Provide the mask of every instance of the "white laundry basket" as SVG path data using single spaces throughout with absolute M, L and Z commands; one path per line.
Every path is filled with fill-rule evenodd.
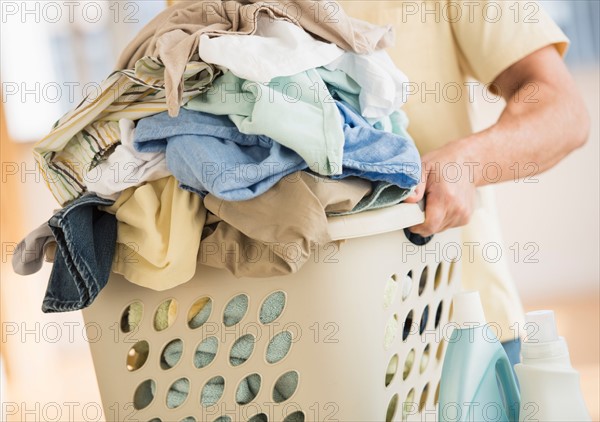
M 448 322 L 452 295 L 459 287 L 459 267 L 450 251 L 456 251 L 458 231 L 453 230 L 437 235 L 423 247 L 408 242 L 402 229 L 422 221 L 424 215 L 416 204 L 402 204 L 391 208 L 330 219 L 330 231 L 335 239 L 346 239 L 339 249 L 333 244 L 323 245 L 299 272 L 290 276 L 261 279 L 237 279 L 224 270 L 217 270 L 199 265 L 196 276 L 188 283 L 164 292 L 152 291 L 130 283 L 114 274 L 93 305 L 83 312 L 107 421 L 220 421 L 384 421 L 421 420 L 421 413 L 427 411 L 427 420 L 432 420 L 444 353 L 443 328 Z M 281 332 L 288 332 L 292 341 L 285 358 L 270 364 L 266 358 L 270 341 Z M 228 303 L 238 295 L 247 295 L 247 309 L 242 320 L 231 326 L 224 325 L 223 316 Z M 228 355 L 237 339 L 252 335 L 254 345 L 250 357 L 241 364 L 233 366 Z M 217 351 L 212 362 L 201 368 L 196 367 L 194 359 L 197 346 L 209 337 L 216 337 Z M 260 388 L 254 399 L 244 405 L 236 401 L 240 382 L 250 375 L 260 378 Z M 286 300 L 281 315 L 272 315 L 266 322 L 259 317 L 264 300 L 275 292 Z M 188 312 L 195 304 L 209 302 L 212 308 L 209 318 L 203 325 L 192 329 L 188 323 Z M 174 409 L 167 406 L 167 395 L 171 385 L 183 378 L 189 390 L 186 400 Z M 161 365 L 161 352 L 173 341 L 182 342 L 182 357 L 176 365 L 168 369 Z M 217 378 L 224 383 L 224 391 L 215 403 L 207 406 L 201 399 L 206 383 Z M 280 377 L 291 372 L 293 394 L 288 399 L 274 399 L 274 389 Z M 170 326 L 158 332 L 155 326 L 155 313 L 164 301 L 169 301 Z M 133 331 L 123 321 L 133 307 L 141 311 L 141 321 Z M 152 401 L 134 405 L 134 397 L 140 390 L 147 389 L 153 396 Z

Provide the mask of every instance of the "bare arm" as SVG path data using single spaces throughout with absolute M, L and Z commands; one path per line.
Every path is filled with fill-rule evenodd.
M 410 229 L 422 235 L 428 235 L 468 223 L 472 212 L 476 187 L 495 182 L 511 180 L 515 177 L 515 162 L 520 168 L 519 175 L 530 175 L 543 172 L 556 164 L 572 151 L 586 143 L 589 129 L 589 116 L 572 78 L 554 47 L 548 46 L 533 53 L 507 69 L 496 78 L 495 84 L 507 101 L 507 105 L 497 123 L 486 130 L 452 142 L 423 156 L 424 177 L 415 195 L 408 201 L 415 202 L 426 196 L 426 222 Z M 461 180 L 449 182 L 437 174 L 432 178 L 434 168 L 441 168 L 448 163 L 456 163 L 463 167 Z M 481 170 L 492 167 L 500 170 L 498 179 L 496 172 L 491 170 L 487 174 Z M 533 167 L 523 168 L 529 163 L 534 163 Z

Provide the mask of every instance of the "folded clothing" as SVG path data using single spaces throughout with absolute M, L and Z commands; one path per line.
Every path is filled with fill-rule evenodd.
M 326 212 L 342 212 L 351 210 L 372 190 L 369 182 L 355 178 L 339 181 L 323 178 L 304 172 L 297 172 L 284 178 L 261 196 L 245 201 L 225 201 L 209 194 L 203 200 L 197 195 L 179 188 L 173 176 L 125 190 L 112 206 L 103 208 L 117 217 L 119 254 L 113 265 L 113 271 L 122 274 L 131 282 L 156 290 L 165 290 L 186 282 L 193 277 L 198 263 L 218 268 L 225 268 L 238 277 L 268 277 L 296 272 L 308 260 L 312 247 L 329 243 Z
M 169 169 L 181 183 L 182 187 L 203 194 L 209 192 L 221 199 L 232 201 L 247 200 L 264 193 L 285 175 L 310 167 L 302 158 L 303 153 L 283 147 L 269 137 L 257 135 L 245 135 L 238 131 L 240 124 L 234 125 L 225 117 L 218 114 L 226 110 L 231 113 L 232 108 L 223 104 L 200 101 L 203 95 L 191 101 L 178 117 L 172 118 L 165 113 L 142 119 L 139 123 L 136 131 L 135 148 L 142 152 L 158 152 L 165 151 Z M 341 174 L 332 175 L 333 179 L 354 176 L 377 182 L 384 181 L 404 189 L 411 189 L 417 185 L 421 174 L 421 166 L 419 154 L 414 143 L 403 127 L 404 122 L 396 121 L 402 114 L 388 116 L 389 127 L 397 133 L 376 129 L 348 105 L 341 101 L 335 101 L 333 105 L 342 121 L 344 138 Z M 295 126 L 312 127 L 311 120 L 294 116 Z M 279 123 L 273 123 L 263 120 L 263 131 L 271 131 L 285 119 L 277 119 Z M 223 79 L 236 81 L 235 77 L 228 77 L 228 73 L 219 79 L 219 86 L 225 86 Z M 252 117 L 252 125 L 259 125 L 252 112 L 239 112 Z M 299 134 L 303 133 L 289 126 L 284 132 Z M 241 102 L 232 100 L 233 107 L 242 107 Z M 230 116 L 235 120 L 241 116 Z M 249 106 L 255 111 L 257 106 Z M 218 115 L 209 114 L 211 110 Z M 190 111 L 198 109 L 205 111 Z
M 264 135 L 293 150 L 305 160 L 309 168 L 318 174 L 327 175 L 341 173 L 344 139 L 341 117 L 323 80 L 314 68 L 292 76 L 275 78 L 266 85 L 242 79 L 229 72 L 215 80 L 210 90 L 195 97 L 184 106 L 188 109 L 218 115 L 228 115 L 240 132 L 247 134 Z
M 211 195 L 206 196 L 204 203 L 206 207 L 215 217 L 208 219 L 204 230 L 198 263 L 217 268 L 225 268 L 238 277 L 268 277 L 288 274 L 297 272 L 309 258 L 313 248 L 330 242 L 326 212 L 331 211 L 343 212 L 353 209 L 360 200 L 371 191 L 370 183 L 356 178 L 340 181 L 335 181 L 304 172 L 298 172 L 284 178 L 271 189 L 260 196 L 251 200 L 240 202 L 223 201 Z
M 117 221 L 114 216 L 99 209 L 98 206 L 105 206 L 112 205 L 113 201 L 88 194 L 76 200 L 58 212 L 49 220 L 48 225 L 54 236 L 57 246 L 54 262 L 42 308 L 43 312 L 62 312 L 82 309 L 90 305 L 107 282 L 109 277 L 117 238 Z
M 93 168 L 109 155 L 120 140 L 119 120 L 125 118 L 135 120 L 167 110 L 164 87 L 164 65 L 153 57 L 144 57 L 135 63 L 135 70 L 117 70 L 99 85 L 100 93 L 94 98 L 86 98 L 74 109 L 58 120 L 49 134 L 34 145 L 34 154 L 50 190 L 60 204 L 64 205 L 82 195 L 86 190 L 86 178 L 96 178 Z M 184 67 L 183 102 L 206 89 L 215 76 L 221 72 L 211 65 L 198 62 L 189 62 Z
M 400 109 L 406 101 L 408 96 L 406 90 L 408 77 L 397 68 L 390 57 L 385 51 L 381 50 L 368 54 L 356 54 L 352 52 L 347 52 L 329 64 L 324 65 L 325 69 L 332 71 L 342 71 L 356 82 L 361 87 L 359 98 L 361 115 L 368 119 L 381 119 Z
M 133 145 L 135 126 L 134 122 L 128 119 L 121 119 L 119 123 L 120 137 L 120 143 L 108 157 L 95 167 L 94 178 L 91 172 L 85 180 L 87 190 L 101 197 L 116 200 L 122 191 L 130 187 L 137 186 L 146 181 L 151 181 L 170 176 L 164 152 L 151 153 L 136 152 Z
M 393 41 L 391 26 L 380 27 L 348 17 L 336 2 L 299 2 L 286 0 L 273 3 L 254 0 L 248 2 L 204 0 L 206 1 L 180 2 L 167 9 L 145 26 L 123 51 L 117 63 L 117 68 L 131 68 L 137 60 L 145 56 L 157 57 L 165 66 L 165 76 L 169 114 L 173 116 L 177 115 L 181 102 L 181 93 L 180 86 L 185 65 L 196 53 L 201 35 L 217 36 L 229 33 L 234 34 L 253 34 L 257 29 L 258 18 L 262 15 L 272 20 L 286 20 L 302 27 L 319 38 L 335 43 L 341 48 L 359 53 L 366 53 L 391 46 Z M 330 15 L 332 3 L 336 10 L 335 19 L 324 20 L 319 17 Z M 287 10 L 294 10 L 293 15 L 288 15 Z
M 118 234 L 115 241 L 119 243 L 119 254 L 112 267 L 113 271 L 123 275 L 130 281 L 142 286 L 158 290 L 166 290 L 188 281 L 194 276 L 202 229 L 206 218 L 206 212 L 198 195 L 179 188 L 176 179 L 171 176 L 125 190 L 111 206 L 103 209 L 115 215 L 118 225 Z
M 226 68 L 240 78 L 256 82 L 267 83 L 276 77 L 291 76 L 315 68 L 329 64 L 340 57 L 345 52 L 334 44 L 317 40 L 293 23 L 282 20 L 274 20 L 264 15 L 260 15 L 257 20 L 255 34 L 247 35 L 222 35 L 218 37 L 212 37 L 206 34 L 201 34 L 199 42 L 199 56 L 203 61 Z
M 411 195 L 414 191 L 414 189 L 404 189 L 387 182 L 374 182 L 372 192 L 366 196 L 350 211 L 332 211 L 327 213 L 328 216 L 339 216 L 355 214 L 371 210 L 381 209 L 399 204 Z
M 221 116 L 182 109 L 176 118 L 169 117 L 165 112 L 140 121 L 136 130 L 135 143 L 136 149 L 142 153 L 166 154 L 167 167 L 178 180 L 183 188 L 205 196 L 209 192 L 219 198 L 231 201 L 247 200 L 262 194 L 268 190 L 284 176 L 306 168 L 306 163 L 298 154 L 265 136 L 242 134 L 227 116 Z
M 343 171 L 342 175 L 331 175 L 333 179 L 351 176 L 357 176 L 368 180 L 388 182 L 404 189 L 411 189 L 418 184 L 421 176 L 421 162 L 419 153 L 412 139 L 400 136 L 393 133 L 375 129 L 355 110 L 341 101 L 335 101 L 343 117 L 345 142 L 344 146 Z
M 16 274 L 23 275 L 29 275 L 37 272 L 41 269 L 46 252 L 50 245 L 55 243 L 54 235 L 48 224 L 45 223 L 27 235 L 16 247 L 12 259 L 12 267 Z

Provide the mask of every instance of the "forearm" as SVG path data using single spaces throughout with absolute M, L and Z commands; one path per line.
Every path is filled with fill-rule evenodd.
M 572 80 L 567 84 L 559 85 L 541 80 L 525 82 L 507 98 L 507 105 L 497 123 L 488 129 L 457 141 L 458 147 L 472 164 L 474 181 L 477 186 L 532 176 L 548 169 L 555 165 L 573 150 L 583 145 L 587 139 L 589 127 L 589 116 Z

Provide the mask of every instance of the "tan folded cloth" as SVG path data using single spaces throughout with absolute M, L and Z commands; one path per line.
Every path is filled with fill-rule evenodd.
M 371 184 L 363 179 L 351 178 L 339 181 L 315 176 L 305 172 L 297 172 L 283 179 L 267 192 L 252 200 L 236 202 L 223 201 L 211 195 L 206 196 L 204 203 L 208 211 L 216 216 L 208 218 L 204 231 L 198 259 L 202 264 L 218 268 L 225 268 L 238 277 L 267 277 L 295 273 L 309 258 L 313 248 L 324 245 L 331 241 L 328 231 L 326 212 L 342 212 L 351 210 L 365 196 L 371 192 Z

